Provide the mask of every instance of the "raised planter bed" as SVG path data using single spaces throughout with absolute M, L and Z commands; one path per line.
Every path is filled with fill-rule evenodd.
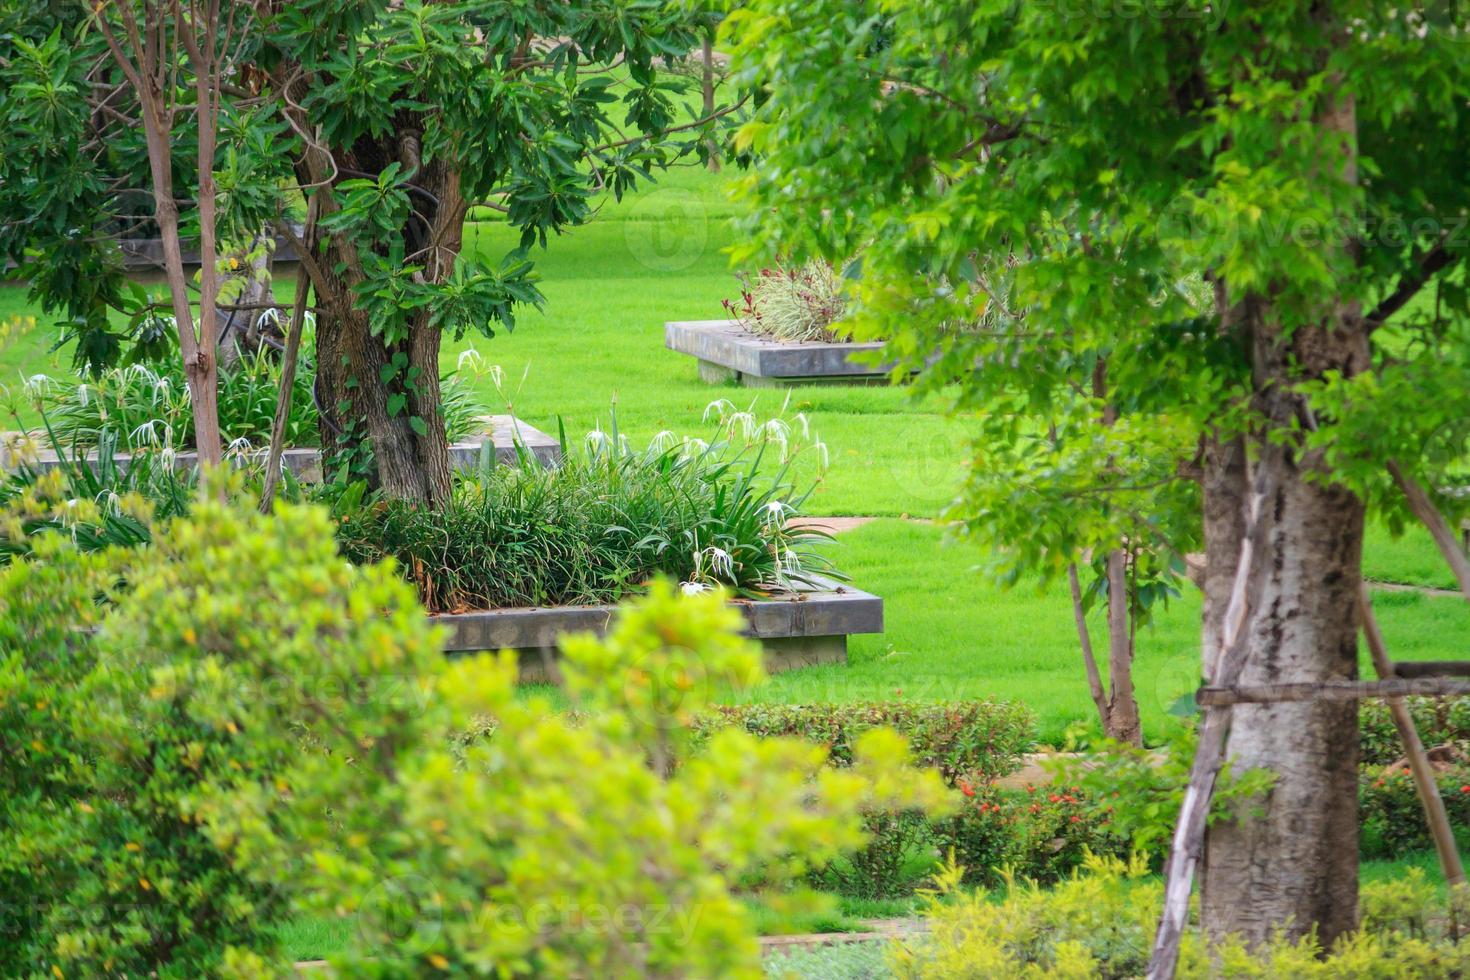
M 561 462 L 561 447 L 556 439 L 522 421 L 507 415 L 484 416 L 485 436 L 456 443 L 450 446 L 452 464 L 460 470 L 472 470 L 479 465 L 482 444 L 488 439 L 493 443 L 498 463 L 513 465 L 519 463 L 518 443 L 542 465 L 555 466 Z M 318 448 L 287 448 L 283 453 L 283 465 L 301 482 L 320 482 L 322 478 L 321 454 Z M 0 433 L 0 469 L 13 469 L 19 463 L 14 446 L 20 433 Z M 32 466 L 42 472 L 61 466 L 61 458 L 54 449 L 42 449 L 36 453 Z M 179 466 L 197 466 L 197 452 L 179 451 L 175 458 Z M 129 454 L 119 453 L 115 459 L 125 468 L 130 458 Z M 263 449 L 249 455 L 251 460 L 265 460 Z M 96 453 L 88 455 L 89 461 L 96 461 Z
M 787 342 L 772 340 L 751 332 L 735 320 L 668 321 L 665 325 L 665 347 L 696 357 L 700 379 L 715 384 L 736 381 L 749 387 L 778 387 L 802 384 L 839 383 L 881 383 L 886 382 L 889 368 L 869 363 L 872 354 L 883 349 L 882 343 Z
M 767 671 L 774 672 L 819 664 L 846 663 L 848 635 L 883 631 L 883 602 L 880 597 L 834 582 L 822 582 L 820 587 L 761 600 L 737 600 L 735 604 L 747 619 L 746 634 L 761 641 L 765 650 Z M 450 629 L 445 651 L 455 653 L 511 648 L 520 655 L 521 680 L 529 682 L 558 682 L 556 642 L 562 635 L 575 632 L 605 633 L 618 609 L 615 605 L 512 608 L 437 615 L 434 620 Z

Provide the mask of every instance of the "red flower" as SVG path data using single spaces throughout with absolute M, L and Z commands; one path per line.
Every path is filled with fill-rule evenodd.
M 1050 802 L 1055 803 L 1059 802 L 1062 798 L 1056 794 L 1050 794 L 1048 798 Z
M 967 797 L 971 797 L 975 796 L 975 790 L 967 781 L 959 780 L 958 785 L 962 793 Z
M 1460 792 L 1463 794 L 1470 794 L 1470 785 L 1462 785 L 1460 788 Z
M 1079 815 L 1072 815 L 1070 819 L 1071 823 L 1076 823 L 1080 822 L 1081 818 Z

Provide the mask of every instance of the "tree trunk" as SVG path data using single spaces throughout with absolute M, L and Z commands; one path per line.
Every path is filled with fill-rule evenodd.
M 704 33 L 702 47 L 701 82 L 703 114 L 704 118 L 708 118 L 713 114 L 715 106 L 714 85 L 713 41 L 716 28 L 712 25 L 707 27 Z M 709 144 L 708 170 L 717 173 L 720 169 L 720 159 L 717 145 L 712 139 Z
M 1237 771 L 1262 767 L 1278 773 L 1275 784 L 1257 804 L 1265 812 L 1213 825 L 1208 833 L 1202 899 L 1203 922 L 1213 936 L 1239 932 L 1250 943 L 1267 942 L 1278 927 L 1295 939 L 1315 927 L 1324 945 L 1357 927 L 1357 803 L 1358 747 L 1357 702 L 1316 702 L 1236 706 L 1227 749 Z M 1250 631 L 1250 656 L 1240 684 L 1267 684 L 1355 678 L 1357 674 L 1356 605 L 1364 519 L 1363 505 L 1347 490 L 1306 481 L 1308 469 L 1288 449 L 1266 446 L 1258 465 L 1268 468 L 1278 488 L 1266 505 L 1268 564 Z
M 1136 745 L 1142 745 L 1141 724 L 1132 676 L 1133 650 L 1127 570 L 1127 551 L 1115 548 L 1107 557 L 1108 600 L 1107 615 L 1109 631 L 1109 694 L 1106 733 L 1108 737 L 1120 742 Z
M 452 487 L 451 462 L 441 402 L 438 359 L 442 332 L 428 323 L 428 311 L 419 311 L 409 322 L 406 339 L 390 344 L 374 332 L 365 312 L 353 309 L 353 286 L 365 280 L 356 248 L 342 236 L 331 236 L 310 271 L 318 296 L 316 395 L 320 409 L 324 464 L 331 471 L 345 463 L 368 476 L 373 484 L 391 497 L 437 506 L 449 497 Z M 374 173 L 396 159 L 412 177 L 414 210 L 403 235 L 410 252 L 407 261 L 423 265 L 423 278 L 437 283 L 449 277 L 459 253 L 468 205 L 461 196 L 458 171 L 443 160 L 419 165 L 416 138 L 403 132 L 392 146 L 361 145 L 338 159 L 354 169 Z M 393 360 L 403 354 L 406 368 L 394 369 Z M 394 395 L 405 396 L 401 408 Z

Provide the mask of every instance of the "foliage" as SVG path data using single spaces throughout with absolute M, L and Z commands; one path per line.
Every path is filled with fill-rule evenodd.
M 758 421 L 749 413 L 728 413 L 709 443 L 662 434 L 637 451 L 617 432 L 594 431 L 582 447 L 565 446 L 563 463 L 546 469 L 527 459 L 518 467 L 497 467 L 487 452 L 477 477 L 460 481 L 452 498 L 436 510 L 354 494 L 345 505 L 338 503 L 338 539 L 347 558 L 363 564 L 391 556 L 418 588 L 424 605 L 435 611 L 616 602 L 659 574 L 675 577 L 693 590 L 725 585 L 743 597 L 787 590 L 836 573 L 818 548 L 830 535 L 795 523 L 808 494 L 796 492 L 787 475 L 793 454 L 820 446 L 804 439 L 803 419 Z
M 962 890 L 960 869 L 952 868 L 940 877 L 926 907 L 927 931 L 889 946 L 888 964 L 900 980 L 974 978 L 1011 978 L 1142 977 L 1161 905 L 1161 887 L 1143 860 L 1093 856 L 1072 877 L 1045 891 L 1031 883 L 1009 883 L 996 894 Z M 1196 932 L 1186 932 L 1178 973 L 1181 978 L 1248 977 L 1381 977 L 1430 978 L 1458 975 L 1470 966 L 1470 948 L 1445 931 L 1425 927 L 1428 922 L 1443 922 L 1443 910 L 1435 907 L 1434 890 L 1425 888 L 1411 894 L 1400 884 L 1367 884 L 1363 889 L 1364 926 L 1360 932 L 1344 937 L 1326 954 L 1311 936 L 1296 941 L 1280 936 L 1252 950 L 1231 936 L 1208 950 Z
M 891 975 L 885 964 L 885 952 L 882 944 L 874 942 L 833 943 L 835 944 L 775 953 L 767 957 L 765 965 L 767 977 L 784 979 L 799 978 L 803 980 L 880 980 Z
M 1359 815 L 1361 826 L 1361 853 L 1366 858 L 1393 858 L 1412 850 L 1423 850 L 1432 844 L 1422 805 L 1409 770 L 1404 765 L 1361 768 L 1359 783 Z M 1462 763 L 1436 770 L 1435 778 L 1451 824 L 1463 835 L 1470 831 L 1470 765 Z
M 145 544 L 150 539 L 154 522 L 183 514 L 193 501 L 195 473 L 174 469 L 162 455 L 145 455 L 127 461 L 119 460 L 115 434 L 103 432 L 94 459 L 87 459 L 86 450 L 59 450 L 57 466 L 45 474 L 35 464 L 35 452 L 40 448 L 28 437 L 3 449 L 14 456 L 19 465 L 0 482 L 0 507 L 11 505 L 23 508 L 19 532 L 0 537 L 0 565 L 29 553 L 36 533 L 45 529 L 65 532 L 79 551 L 98 551 L 110 546 L 127 547 Z
M 150 547 L 83 552 L 62 532 L 33 537 L 33 555 L 0 572 L 7 616 L 3 705 L 7 792 L 3 824 L 5 907 L 29 912 L 5 954 L 15 957 L 7 974 L 200 976 L 271 953 L 290 880 L 254 877 L 211 826 L 232 795 L 253 788 L 278 795 L 292 790 L 286 773 L 301 755 L 321 752 L 318 765 L 344 769 L 393 708 L 380 697 L 347 697 L 403 671 L 407 649 L 421 666 L 440 657 L 417 606 L 389 569 L 352 569 L 337 558 L 325 515 L 315 508 L 281 507 L 272 519 L 201 496 L 189 517 L 153 526 Z M 73 628 L 97 624 L 95 634 L 75 635 Z
M 741 618 L 716 594 L 686 597 L 665 580 L 626 610 L 607 639 L 571 638 L 564 643 L 564 666 L 577 717 L 555 712 L 543 698 L 518 696 L 512 656 L 459 659 L 430 674 L 432 694 L 424 709 L 374 733 L 373 749 L 357 761 L 356 792 L 335 806 L 330 823 L 322 815 L 322 785 L 307 759 L 288 799 L 263 792 L 238 803 L 231 818 L 245 851 L 262 859 L 265 871 L 299 876 L 303 914 L 358 915 L 364 941 L 332 962 L 338 975 L 390 977 L 495 972 L 510 975 L 760 976 L 759 953 L 744 904 L 731 893 L 732 883 L 755 868 L 785 878 L 862 842 L 857 816 L 864 806 L 921 807 L 940 804 L 939 777 L 907 769 L 904 742 L 892 733 L 872 731 L 858 744 L 852 768 L 827 767 L 823 750 L 792 739 L 762 739 L 727 729 L 667 768 L 666 753 L 685 753 L 691 737 L 676 718 L 705 708 L 706 687 L 688 684 L 686 699 L 669 700 L 680 674 L 706 676 L 713 682 L 744 682 L 757 667 L 758 649 L 737 633 Z M 473 725 L 485 733 L 455 748 L 442 735 Z M 272 834 L 265 814 L 288 810 L 288 830 Z M 647 694 L 652 676 L 676 682 Z
M 937 769 L 950 787 L 962 779 L 975 784 L 987 783 L 1020 769 L 1022 753 L 1033 745 L 1032 714 L 1024 705 L 1008 702 L 971 700 L 945 703 L 898 701 L 873 703 L 758 704 L 717 705 L 696 726 L 708 734 L 730 725 L 760 736 L 798 737 L 826 747 L 834 764 L 850 764 L 854 742 L 864 733 L 878 727 L 891 728 L 906 738 L 919 764 Z
M 1108 820 L 1110 832 L 1127 841 L 1137 850 L 1160 862 L 1167 852 L 1195 754 L 1196 734 L 1193 726 L 1172 726 L 1167 743 L 1157 750 L 1105 741 L 1103 751 L 1076 758 L 1060 760 L 1053 765 L 1062 781 L 1078 787 L 1091 817 Z M 1267 770 L 1235 772 L 1228 761 L 1218 776 L 1211 800 L 1211 821 L 1239 812 L 1243 803 L 1247 808 L 1270 788 L 1276 776 Z
M 992 886 L 1011 878 L 1048 885 L 1064 878 L 1083 865 L 1091 854 L 1126 854 L 1131 846 L 1127 838 L 1117 832 L 1108 814 L 1089 804 L 1080 786 L 1025 786 L 1025 791 L 963 784 L 964 799 L 956 814 L 934 824 L 934 838 L 940 854 L 947 855 L 963 868 L 965 883 Z
M 191 405 L 182 368 L 174 362 L 152 366 L 142 363 L 99 371 L 93 377 L 78 379 L 35 376 L 27 380 L 24 393 L 44 414 L 58 444 L 72 449 L 97 446 L 104 432 L 114 432 L 117 444 L 126 452 L 159 448 L 193 449 L 194 428 Z M 280 357 L 264 348 L 219 373 L 218 410 L 222 437 L 233 456 L 268 448 L 281 378 Z M 286 447 L 315 446 L 319 441 L 319 415 L 313 390 L 315 369 L 309 349 L 301 351 L 285 433 Z M 485 411 L 470 387 L 452 373 L 444 378 L 441 391 L 448 438 L 454 441 L 476 430 L 476 418 Z
M 723 305 L 744 327 L 752 332 L 778 341 L 795 342 L 839 342 L 850 339 L 847 334 L 834 326 L 845 314 L 844 281 L 834 267 L 822 261 L 815 260 L 793 265 L 774 264 L 760 269 L 753 277 L 741 276 L 741 301 L 739 307 L 726 298 Z
M 1430 748 L 1448 744 L 1463 749 L 1470 745 L 1470 698 L 1463 697 L 1445 698 L 1412 697 L 1405 699 L 1422 742 Z M 1362 702 L 1359 716 L 1361 760 L 1364 765 L 1385 765 L 1404 758 L 1404 747 L 1386 702 L 1376 699 Z

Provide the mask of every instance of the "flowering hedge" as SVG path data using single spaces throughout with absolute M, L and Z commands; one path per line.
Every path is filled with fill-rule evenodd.
M 1395 858 L 1407 851 L 1429 848 L 1432 843 L 1413 779 L 1405 767 L 1365 766 L 1360 773 L 1359 810 L 1361 829 L 1361 851 L 1364 858 Z M 1470 830 L 1470 767 L 1459 765 L 1438 772 L 1437 781 L 1452 826 L 1462 833 Z

